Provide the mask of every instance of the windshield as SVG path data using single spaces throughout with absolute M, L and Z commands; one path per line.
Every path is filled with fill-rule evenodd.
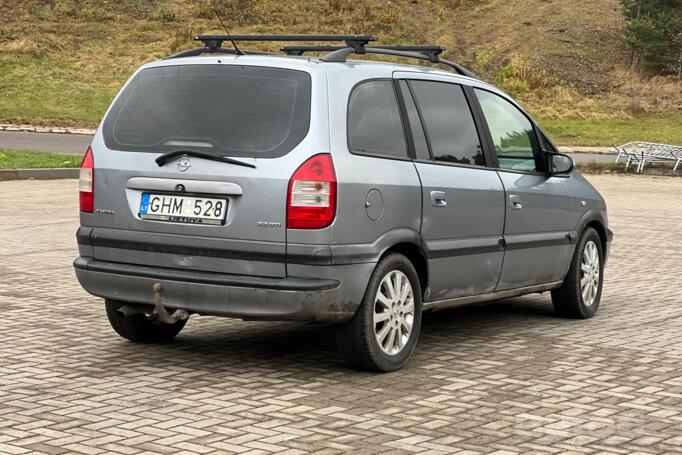
M 179 150 L 194 150 L 233 156 L 260 157 L 277 157 L 288 153 L 307 135 L 310 119 L 311 78 L 307 73 L 288 69 L 247 66 L 212 64 L 208 65 L 184 65 L 159 67 L 142 70 L 129 83 L 114 104 L 103 125 L 104 140 L 108 148 L 122 151 L 165 152 Z

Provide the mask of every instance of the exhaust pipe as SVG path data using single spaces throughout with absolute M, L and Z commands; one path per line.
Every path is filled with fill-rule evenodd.
M 152 314 L 153 310 L 153 307 L 149 305 L 135 304 L 127 304 L 122 306 L 117 310 L 117 314 L 122 317 L 128 317 L 139 314 Z
M 189 315 L 188 311 L 177 309 L 171 315 L 161 302 L 161 293 L 164 287 L 159 283 L 154 283 L 153 287 L 154 301 L 153 308 L 151 305 L 137 304 L 127 304 L 121 307 L 117 310 L 117 314 L 122 317 L 128 317 L 140 314 L 150 315 L 156 320 L 165 324 L 174 324 L 179 321 L 183 321 L 189 319 Z

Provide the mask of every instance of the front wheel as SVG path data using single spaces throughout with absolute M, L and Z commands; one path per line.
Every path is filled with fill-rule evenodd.
M 584 319 L 593 317 L 599 306 L 601 297 L 603 281 L 603 249 L 601 240 L 597 232 L 592 228 L 587 228 L 577 244 L 569 271 L 561 287 L 552 291 L 552 301 L 558 314 L 565 317 Z
M 340 349 L 345 357 L 352 365 L 365 370 L 386 372 L 399 369 L 407 362 L 415 348 L 421 325 L 422 305 L 420 284 L 414 266 L 405 256 L 393 253 L 387 256 L 380 261 L 371 277 L 361 305 L 351 321 L 339 327 L 337 334 L 337 339 Z
M 162 343 L 171 341 L 185 326 L 187 320 L 180 320 L 172 324 L 165 324 L 158 321 L 152 316 L 143 313 L 125 316 L 120 313 L 119 309 L 127 303 L 124 302 L 106 299 L 105 302 L 106 312 L 110 323 L 115 332 L 122 337 L 134 342 L 145 343 Z

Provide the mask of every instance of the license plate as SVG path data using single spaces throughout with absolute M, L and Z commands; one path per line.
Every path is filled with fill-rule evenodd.
M 139 216 L 143 219 L 183 223 L 200 224 L 223 225 L 227 209 L 227 200 L 221 199 L 168 195 L 162 195 L 150 193 L 143 193 L 140 206 Z

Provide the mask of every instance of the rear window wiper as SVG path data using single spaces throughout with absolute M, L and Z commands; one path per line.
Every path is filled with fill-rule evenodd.
M 162 166 L 175 158 L 182 156 L 190 156 L 237 165 L 252 168 L 257 168 L 253 164 L 244 162 L 220 155 L 205 152 L 188 150 L 178 150 L 176 151 L 168 152 L 158 156 L 155 160 L 158 166 Z

